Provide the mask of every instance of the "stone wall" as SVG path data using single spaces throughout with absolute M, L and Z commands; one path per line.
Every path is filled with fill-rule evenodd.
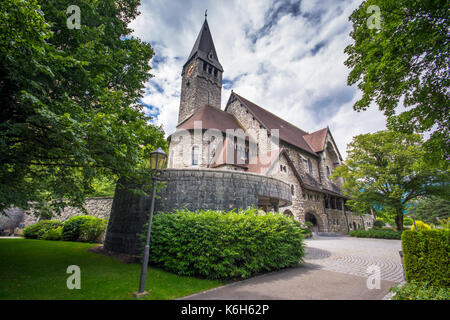
M 291 200 L 290 189 L 289 185 L 277 179 L 255 174 L 213 169 L 194 169 L 167 169 L 163 171 L 161 178 L 165 182 L 165 187 L 158 191 L 158 197 L 155 204 L 155 214 L 162 212 L 170 212 L 176 209 L 185 208 L 194 211 L 200 209 L 228 210 L 253 206 L 257 207 L 259 198 L 263 197 L 289 204 Z M 130 254 L 140 254 L 142 241 L 139 236 L 143 231 L 143 226 L 147 221 L 150 210 L 151 200 L 149 196 L 138 195 L 128 191 L 134 184 L 121 182 L 124 187 L 116 189 L 105 241 L 105 249 L 112 251 Z
M 89 215 L 105 219 L 109 219 L 113 198 L 104 197 L 106 198 L 87 198 L 84 207 Z M 51 219 L 61 221 L 65 221 L 71 217 L 85 214 L 80 209 L 71 207 L 66 207 L 60 215 L 56 215 Z M 33 214 L 32 210 L 23 214 L 23 219 L 20 224 L 20 228 L 15 233 L 20 234 L 23 228 L 27 227 L 38 222 L 40 220 Z

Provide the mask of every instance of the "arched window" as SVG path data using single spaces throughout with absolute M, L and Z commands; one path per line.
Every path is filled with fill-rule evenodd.
M 330 168 L 327 166 L 326 165 L 327 175 L 328 176 L 332 175 L 331 174 Z
M 295 195 L 295 189 L 294 185 L 291 185 L 291 195 Z
M 199 157 L 199 147 L 197 146 L 193 146 L 192 151 L 192 165 L 194 166 L 198 165 Z

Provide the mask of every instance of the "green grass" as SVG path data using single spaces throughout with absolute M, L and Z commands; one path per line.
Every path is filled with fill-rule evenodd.
M 132 293 L 138 290 L 140 272 L 140 264 L 125 264 L 115 258 L 86 251 L 90 247 L 97 245 L 93 244 L 72 242 L 23 239 L 0 239 L 0 299 L 19 299 L 24 300 L 45 299 L 103 299 L 107 300 L 124 299 L 135 299 Z M 152 294 L 142 299 L 173 299 L 216 287 L 224 284 L 223 282 L 175 275 L 156 268 L 150 267 L 147 274 L 146 290 L 150 289 Z M 68 265 L 79 265 L 81 272 L 81 289 L 67 290 L 66 281 L 69 276 L 66 272 Z

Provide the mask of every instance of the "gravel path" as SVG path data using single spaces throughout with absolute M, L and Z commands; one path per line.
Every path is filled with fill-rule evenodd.
M 336 300 L 384 300 L 390 288 L 403 280 L 403 271 L 398 251 L 401 247 L 401 241 L 395 240 L 352 238 L 347 236 L 317 237 L 306 240 L 306 251 L 305 262 L 296 268 L 291 268 L 255 277 L 182 298 L 189 300 L 257 300 L 263 299 L 290 300 L 329 299 Z M 368 275 L 367 268 L 372 265 L 380 266 L 380 288 L 369 289 L 367 285 Z
M 305 263 L 309 266 L 331 271 L 360 276 L 364 277 L 368 276 L 367 268 L 372 265 L 380 266 L 381 275 L 381 279 L 399 283 L 403 281 L 403 270 L 399 253 L 401 249 L 401 240 L 395 240 L 356 238 L 346 236 L 338 237 L 322 237 L 316 236 L 312 239 L 306 239 L 306 250 Z

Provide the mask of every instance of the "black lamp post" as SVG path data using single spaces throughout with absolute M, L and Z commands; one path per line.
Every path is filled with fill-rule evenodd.
M 141 271 L 139 291 L 134 296 L 139 297 L 149 294 L 143 290 L 145 290 L 146 275 L 147 273 L 149 256 L 150 240 L 151 229 L 152 223 L 152 218 L 154 210 L 156 189 L 158 178 L 157 179 L 158 172 L 164 168 L 167 158 L 167 154 L 160 148 L 150 154 L 150 165 L 151 169 L 154 173 L 152 178 L 153 182 L 152 195 L 151 206 L 148 224 L 146 243 L 144 251 L 144 255 L 142 263 L 142 267 Z

